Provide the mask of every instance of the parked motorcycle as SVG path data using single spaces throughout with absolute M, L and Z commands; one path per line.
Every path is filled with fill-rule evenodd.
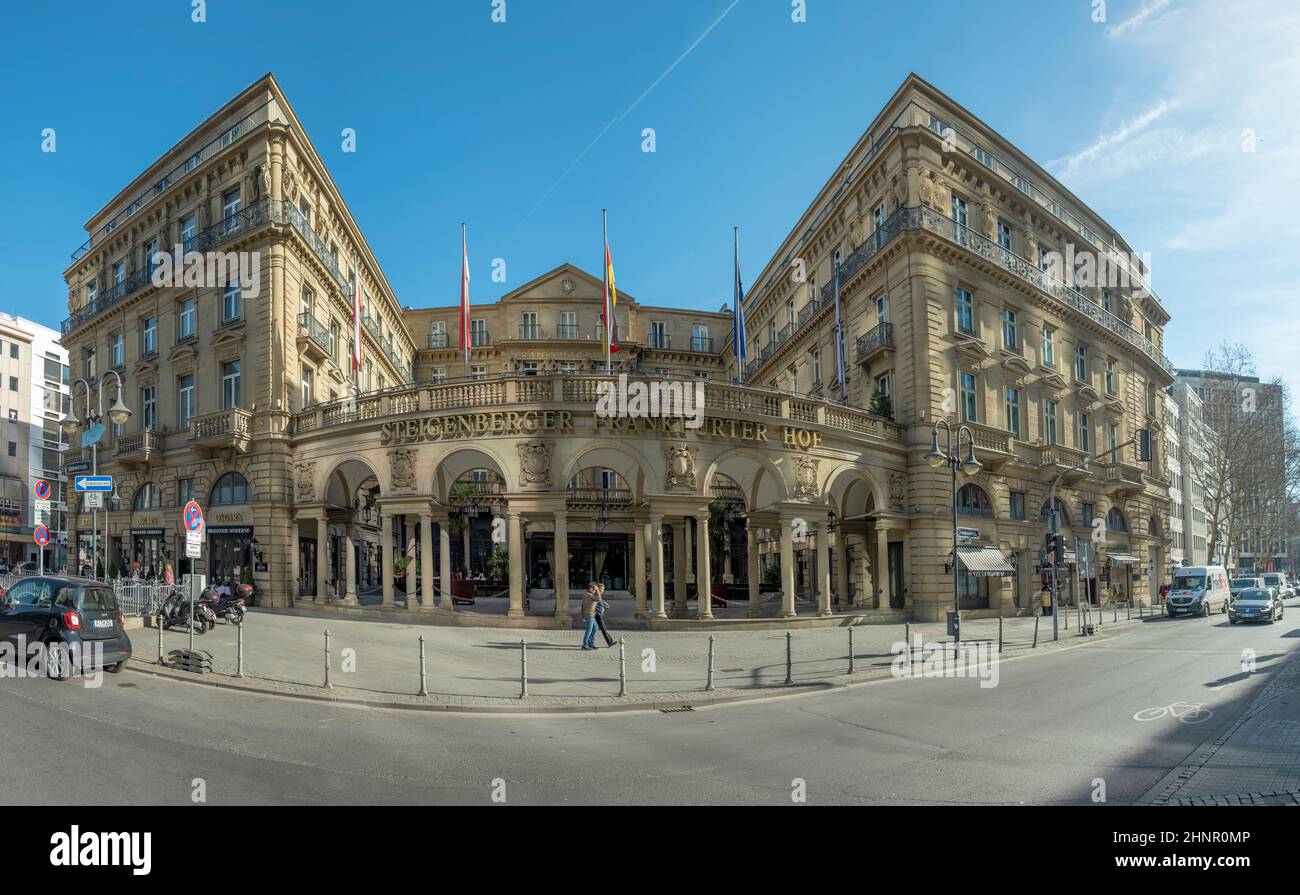
M 244 584 L 240 584 L 235 593 L 226 594 L 217 592 L 215 588 L 210 587 L 204 591 L 204 597 L 212 608 L 216 617 L 223 619 L 227 622 L 238 626 L 243 624 L 247 612 L 246 608 L 247 600 L 252 590 L 251 586 Z
M 174 587 L 158 609 L 157 617 L 165 631 L 175 628 L 189 630 L 192 626 L 195 634 L 203 634 L 211 627 L 206 616 L 201 611 L 200 604 L 196 600 L 194 621 L 191 626 L 189 595 Z

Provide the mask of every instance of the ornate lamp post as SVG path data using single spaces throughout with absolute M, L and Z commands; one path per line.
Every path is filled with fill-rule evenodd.
M 952 527 L 953 541 L 952 563 L 953 583 L 953 628 L 955 644 L 960 645 L 960 614 L 957 506 L 957 472 L 959 465 L 968 476 L 976 475 L 982 467 L 973 454 L 974 444 L 973 431 L 963 424 L 957 429 L 957 451 L 953 452 L 953 431 L 946 419 L 941 418 L 936 420 L 932 428 L 932 446 L 925 458 L 931 467 L 937 469 L 947 464 L 951 471 Z M 941 426 L 947 434 L 946 449 L 941 451 L 939 447 L 939 430 Z M 966 437 L 966 456 L 964 460 L 960 459 L 963 432 Z
M 132 415 L 132 411 L 122 402 L 123 382 L 121 376 L 114 370 L 110 369 L 101 376 L 98 382 L 96 413 L 91 413 L 91 382 L 84 378 L 79 378 L 72 384 L 71 393 L 75 395 L 76 385 L 85 385 L 85 416 L 80 422 L 72 412 L 62 420 L 61 424 L 65 432 L 71 437 L 80 428 L 90 428 L 102 424 L 104 419 L 103 396 L 107 381 L 110 376 L 116 380 L 118 394 L 108 412 L 108 420 L 116 425 L 124 425 Z M 92 513 L 92 536 L 91 577 L 98 577 L 97 508 Z M 91 444 L 92 458 L 92 475 L 98 475 L 97 451 L 99 438 Z M 107 562 L 103 570 L 107 579 Z

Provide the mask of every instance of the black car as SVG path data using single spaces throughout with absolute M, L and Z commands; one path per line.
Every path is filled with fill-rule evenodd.
M 82 578 L 47 576 L 35 576 L 18 580 L 0 599 L 0 641 L 7 641 L 15 645 L 40 643 L 46 647 L 47 675 L 63 681 L 71 677 L 75 670 L 68 661 L 71 656 L 87 672 L 97 666 L 113 673 L 121 672 L 131 655 L 131 643 L 125 632 L 122 615 L 112 588 L 102 582 Z M 50 649 L 62 645 L 67 649 Z

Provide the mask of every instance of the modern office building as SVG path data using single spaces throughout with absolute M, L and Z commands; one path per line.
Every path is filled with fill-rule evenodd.
M 1219 514 L 1219 538 L 1211 538 L 1211 530 L 1216 524 L 1214 508 L 1207 496 L 1203 470 L 1216 467 L 1219 448 L 1216 434 L 1207 426 L 1201 398 L 1189 384 L 1179 381 L 1170 387 L 1164 397 L 1166 405 L 1166 456 L 1170 486 L 1170 512 L 1171 566 L 1216 564 L 1230 565 L 1225 522 L 1231 503 L 1227 498 Z M 1214 554 L 1209 552 L 1213 542 Z

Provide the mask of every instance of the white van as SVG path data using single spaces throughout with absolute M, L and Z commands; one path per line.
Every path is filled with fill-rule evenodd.
M 1226 613 L 1231 596 L 1229 577 L 1224 566 L 1187 566 L 1176 569 L 1167 595 L 1166 612 L 1170 618 L 1181 614 L 1192 615 L 1208 615 L 1212 612 Z

